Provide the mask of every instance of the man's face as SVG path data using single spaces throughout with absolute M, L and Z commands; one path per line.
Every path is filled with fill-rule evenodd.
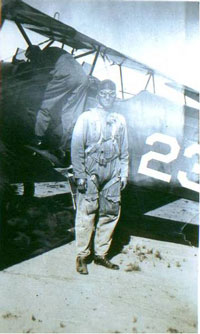
M 101 106 L 106 110 L 107 110 L 111 109 L 116 98 L 116 91 L 114 90 L 107 89 L 103 89 L 99 91 L 98 95 L 98 99 Z

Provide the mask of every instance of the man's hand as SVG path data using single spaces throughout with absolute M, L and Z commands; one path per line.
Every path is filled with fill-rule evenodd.
M 121 180 L 121 190 L 122 190 L 126 187 L 127 183 L 127 178 L 126 177 L 122 177 Z
M 76 179 L 76 182 L 78 190 L 80 193 L 85 193 L 85 192 L 87 188 L 87 184 L 86 179 L 78 178 L 80 179 Z

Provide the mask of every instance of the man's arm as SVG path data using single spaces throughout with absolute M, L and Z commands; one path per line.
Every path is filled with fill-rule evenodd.
M 72 136 L 71 149 L 71 159 L 73 167 L 74 174 L 76 179 L 86 179 L 85 164 L 85 143 L 86 127 L 86 123 L 84 120 L 84 114 L 81 114 L 78 119 L 74 128 Z
M 121 189 L 122 191 L 125 187 L 127 183 L 128 175 L 129 158 L 128 149 L 128 141 L 127 128 L 126 123 L 124 117 L 122 120 L 121 143 L 120 152 L 121 174 Z

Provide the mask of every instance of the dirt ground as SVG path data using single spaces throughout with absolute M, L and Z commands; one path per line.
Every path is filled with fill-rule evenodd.
M 4 232 L 6 236 L 6 246 L 1 257 L 0 283 L 1 287 L 0 296 L 0 333 L 148 333 L 197 333 L 198 275 L 198 249 L 195 243 L 180 237 L 185 222 L 182 218 L 182 225 L 168 219 L 162 220 L 160 216 L 158 222 L 152 215 L 153 205 L 148 204 L 151 214 L 151 218 L 141 214 L 123 216 L 116 230 L 110 255 L 113 261 L 121 266 L 119 271 L 114 271 L 95 265 L 92 261 L 88 264 L 89 276 L 78 275 L 75 268 L 74 213 L 70 200 L 69 194 L 64 194 L 66 190 L 62 185 L 48 187 L 47 192 L 39 190 L 40 196 L 28 200 L 20 196 L 14 196 L 7 206 L 7 226 Z M 166 198 L 165 205 L 175 203 L 175 199 Z M 56 188 L 56 194 L 53 195 L 51 190 Z M 158 199 L 154 198 L 154 204 Z
M 120 271 L 109 270 L 91 263 L 89 267 L 89 276 L 83 276 L 76 273 L 75 268 L 75 246 L 74 241 L 44 254 L 4 270 L 0 272 L 1 293 L 0 304 L 0 327 L 2 333 L 21 332 L 26 333 L 30 332 L 79 333 L 189 333 L 197 333 L 197 248 L 135 237 L 131 237 L 130 243 L 125 247 L 122 252 L 112 259 L 120 265 Z

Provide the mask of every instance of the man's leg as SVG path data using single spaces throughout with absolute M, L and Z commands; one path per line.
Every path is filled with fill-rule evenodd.
M 113 233 L 119 219 L 120 215 L 120 184 L 121 183 L 117 182 L 107 189 L 101 192 L 100 197 L 100 203 L 99 218 L 96 229 L 95 242 L 95 263 L 100 264 L 112 269 L 119 269 L 119 267 L 109 261 L 106 257 L 108 253 L 112 240 Z
M 100 216 L 98 222 L 96 230 L 95 239 L 95 254 L 103 257 L 107 256 L 112 240 L 113 233 L 117 224 L 118 220 L 119 220 L 120 212 L 119 212 L 117 216 L 111 215 L 104 216 Z
M 93 200 L 89 199 L 86 194 L 78 193 L 77 204 L 77 210 L 75 224 L 76 241 L 77 255 L 77 261 L 76 263 L 77 267 L 77 271 L 84 274 L 88 274 L 85 260 L 90 254 L 90 248 L 91 238 L 94 230 L 94 226 L 97 206 L 97 199 Z

